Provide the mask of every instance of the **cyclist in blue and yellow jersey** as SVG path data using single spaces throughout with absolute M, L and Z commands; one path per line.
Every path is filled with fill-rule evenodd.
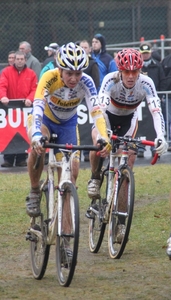
M 53 132 L 57 134 L 57 143 L 63 144 L 67 143 L 72 144 L 79 144 L 79 136 L 77 122 L 77 107 L 85 97 L 87 106 L 94 121 L 95 126 L 101 138 L 106 142 L 106 146 L 101 152 L 102 157 L 103 156 L 110 152 L 111 147 L 108 139 L 105 120 L 101 109 L 100 109 L 97 92 L 95 85 L 91 77 L 84 73 L 83 70 L 87 68 L 89 63 L 88 57 L 85 51 L 79 46 L 71 42 L 63 46 L 58 50 L 56 60 L 58 68 L 50 70 L 43 74 L 39 82 L 35 95 L 33 106 L 33 113 L 28 117 L 27 128 L 32 149 L 28 159 L 28 168 L 31 184 L 31 190 L 29 195 L 26 200 L 26 206 L 27 214 L 32 217 L 40 215 L 40 197 L 39 182 L 43 167 L 43 163 L 45 151 L 40 144 L 40 138 L 43 136 L 47 136 L 48 140 Z M 78 175 L 80 154 L 77 150 L 73 163 L 72 170 L 72 182 L 75 184 Z M 33 167 L 35 163 L 37 154 L 39 155 L 43 154 L 41 158 L 41 162 L 37 171 Z M 57 159 L 61 160 L 60 154 L 57 153 Z

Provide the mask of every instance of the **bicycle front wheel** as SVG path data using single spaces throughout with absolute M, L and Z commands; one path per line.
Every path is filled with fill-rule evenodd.
M 33 231 L 31 231 L 31 237 L 30 250 L 31 262 L 32 272 L 35 279 L 42 279 L 46 270 L 47 265 L 49 256 L 50 249 L 50 245 L 46 245 L 47 229 L 47 223 L 46 223 L 48 216 L 48 190 L 47 186 L 43 189 L 40 204 L 41 210 L 41 214 L 39 217 L 33 218 L 32 227 Z
M 72 280 L 77 262 L 77 258 L 79 241 L 79 204 L 77 192 L 75 187 L 72 183 L 68 182 L 64 182 L 60 189 L 60 197 L 62 197 L 61 225 L 61 235 L 57 227 L 56 248 L 56 263 L 58 280 L 61 285 L 67 287 L 69 286 Z M 59 221 L 59 214 L 58 212 L 57 225 Z
M 91 212 L 91 218 L 89 222 L 89 247 L 91 252 L 96 254 L 99 250 L 101 246 L 103 239 L 105 231 L 106 225 L 103 221 L 104 214 L 105 210 L 106 200 L 107 189 L 108 181 L 108 170 L 105 170 L 102 175 L 101 183 L 100 188 L 100 199 L 96 199 L 92 205 L 91 206 L 92 211 Z
M 110 212 L 109 224 L 108 235 L 108 245 L 110 257 L 115 259 L 115 258 L 119 259 L 123 253 L 124 250 L 127 243 L 131 225 L 133 213 L 134 203 L 135 187 L 134 176 L 132 170 L 128 167 L 121 169 L 121 177 L 118 182 L 119 186 L 117 191 L 116 204 L 114 200 L 113 201 Z

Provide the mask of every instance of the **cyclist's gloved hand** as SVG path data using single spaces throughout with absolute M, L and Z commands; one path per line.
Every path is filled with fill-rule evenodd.
M 111 151 L 112 147 L 110 143 L 111 142 L 106 142 L 106 144 L 105 148 L 108 153 Z
M 101 138 L 99 139 L 98 137 L 97 142 L 97 143 L 103 146 L 101 151 L 100 152 L 101 156 L 107 156 L 111 150 L 112 148 L 111 144 L 110 144 L 109 140 L 106 140 Z
M 160 137 L 156 138 L 154 142 L 155 144 L 156 152 L 159 154 L 157 155 L 161 155 L 167 151 L 168 147 L 168 145 L 164 137 Z
M 41 132 L 37 132 L 33 134 L 31 143 L 33 148 L 35 149 L 41 147 L 40 139 L 42 138 L 42 133 Z

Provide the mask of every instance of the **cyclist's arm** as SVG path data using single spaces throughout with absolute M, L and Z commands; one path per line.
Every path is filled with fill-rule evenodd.
M 154 128 L 156 132 L 157 137 L 161 137 L 162 135 L 164 138 L 165 130 L 165 125 L 164 118 L 162 113 L 160 104 L 161 102 L 157 95 L 157 94 L 153 97 L 146 97 L 146 98 L 148 105 L 149 111 L 150 111 L 153 118 Z
M 102 139 L 106 140 L 108 143 L 108 138 L 106 122 L 104 117 L 103 112 L 101 108 L 99 102 L 99 98 L 93 81 L 89 76 L 89 84 L 86 84 L 85 89 L 85 98 L 87 106 L 91 115 L 93 119 L 93 121 L 97 129 L 98 133 Z M 91 80 L 91 85 L 90 83 Z
M 101 107 L 104 112 L 110 104 L 111 100 L 111 94 L 110 92 L 112 88 L 115 84 L 115 81 L 118 80 L 119 80 L 118 73 L 119 72 L 113 72 L 108 74 L 104 77 L 99 93 L 99 102 Z
M 34 99 L 33 106 L 33 120 L 32 137 L 36 135 L 40 135 L 41 131 L 41 127 L 43 115 L 46 103 L 46 99 L 49 95 L 57 79 L 57 74 L 53 69 L 52 71 L 48 71 L 45 73 L 44 73 L 39 82 L 37 87 Z

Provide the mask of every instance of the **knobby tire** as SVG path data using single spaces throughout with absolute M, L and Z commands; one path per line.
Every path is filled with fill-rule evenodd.
M 58 280 L 61 286 L 63 286 L 68 287 L 70 284 L 73 278 L 74 273 L 77 262 L 77 258 L 79 241 L 79 202 L 77 192 L 75 187 L 72 183 L 68 182 L 64 182 L 61 188 L 64 191 L 62 196 L 62 203 L 67 200 L 67 202 L 69 198 L 70 216 L 70 221 L 71 219 L 70 226 L 70 232 L 66 234 L 63 230 L 61 236 L 59 236 L 58 232 L 57 228 L 56 247 L 56 262 L 57 274 Z M 72 252 L 72 258 L 68 257 L 67 255 L 65 246 L 68 241 L 69 241 L 69 247 Z M 63 206 L 62 208 L 62 217 L 63 215 Z
M 118 192 L 117 199 L 116 207 L 114 207 L 114 202 L 112 205 L 110 212 L 109 222 L 108 237 L 108 245 L 110 257 L 115 259 L 119 259 L 122 255 L 124 251 L 125 247 L 127 243 L 132 221 L 134 205 L 135 185 L 134 176 L 132 171 L 128 166 L 122 169 L 121 170 L 121 177 L 119 180 Z M 119 203 L 120 193 L 120 191 L 122 195 L 122 189 L 125 184 L 126 181 L 127 189 L 126 195 L 127 199 L 125 199 L 126 203 L 126 207 L 125 212 L 127 215 L 125 218 L 125 226 L 126 226 L 124 235 L 121 243 L 117 243 L 117 227 L 116 227 L 119 223 L 119 219 L 117 213 L 119 211 L 118 207 Z
M 47 185 L 42 191 L 41 199 L 40 203 L 41 209 L 41 216 L 39 217 L 34 218 L 34 223 L 33 228 L 41 232 L 43 236 L 43 240 L 39 239 L 39 237 L 33 233 L 31 234 L 33 239 L 34 240 L 30 242 L 30 249 L 31 263 L 32 271 L 34 278 L 39 280 L 42 279 L 45 273 L 49 257 L 50 249 L 50 245 L 46 245 L 47 227 L 47 223 L 45 222 L 48 218 L 48 199 L 49 195 L 48 194 L 48 190 Z

